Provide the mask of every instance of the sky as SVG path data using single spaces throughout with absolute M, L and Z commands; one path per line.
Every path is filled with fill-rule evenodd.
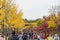
M 24 14 L 23 13 L 23 17 L 24 19 L 33 20 L 40 18 L 44 17 L 42 16 L 47 16 L 51 13 L 49 13 L 49 9 L 53 6 L 57 6 L 60 5 L 60 0 L 15 0 L 15 2 L 18 7 L 17 7 L 19 12 L 21 9 Z

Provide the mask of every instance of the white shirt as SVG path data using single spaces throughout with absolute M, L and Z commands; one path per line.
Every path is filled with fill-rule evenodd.
M 54 40 L 57 38 L 59 40 L 59 37 L 54 37 Z
M 41 36 L 37 35 L 38 38 L 41 38 L 39 37 Z
M 0 40 L 5 40 L 5 38 L 3 36 L 2 38 L 0 34 Z
M 0 40 L 5 40 L 5 38 L 1 37 L 0 36 Z

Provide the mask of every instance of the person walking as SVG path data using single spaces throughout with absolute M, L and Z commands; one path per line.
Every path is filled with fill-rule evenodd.
M 38 33 L 37 38 L 38 40 L 42 40 L 42 38 Z
M 59 38 L 57 34 L 55 34 L 54 39 L 55 40 L 59 40 Z
M 11 34 L 8 38 L 8 40 L 19 40 L 18 36 L 15 34 L 15 31 L 12 31 L 12 36 Z
M 29 39 L 32 40 L 33 40 L 33 32 L 30 32 L 29 35 Z
M 23 33 L 22 40 L 28 40 L 28 36 L 27 33 Z
M 53 37 L 50 35 L 48 35 L 47 38 L 47 40 L 53 40 Z
M 46 34 L 43 34 L 42 37 L 43 40 L 46 40 L 47 38 Z
M 0 35 L 0 40 L 5 40 L 4 35 Z
M 18 35 L 19 39 L 20 40 L 22 40 L 22 36 L 23 36 L 21 32 L 19 36 Z
M 35 33 L 33 38 L 35 39 L 33 40 L 37 40 L 38 38 L 36 33 Z

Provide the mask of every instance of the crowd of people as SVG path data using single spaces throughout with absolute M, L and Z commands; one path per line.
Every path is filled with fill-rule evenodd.
M 46 36 L 45 34 L 41 35 L 43 34 L 33 33 L 34 32 L 29 33 L 25 32 L 17 34 L 16 35 L 15 31 L 12 31 L 12 34 L 8 36 L 8 40 L 59 40 L 59 38 L 58 34 L 54 34 L 54 36 L 50 34 Z M 5 40 L 3 34 L 0 38 L 0 40 L 4 40 Z M 3 39 L 1 39 L 1 38 L 2 38 Z

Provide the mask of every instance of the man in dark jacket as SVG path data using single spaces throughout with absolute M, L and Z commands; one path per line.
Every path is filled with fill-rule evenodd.
M 18 36 L 16 34 L 15 36 L 15 31 L 13 31 L 11 36 L 8 37 L 8 40 L 19 40 Z
M 33 33 L 31 33 L 33 32 L 29 33 L 29 39 L 33 40 Z
M 23 33 L 22 39 L 24 40 L 28 40 L 28 37 L 27 33 Z

